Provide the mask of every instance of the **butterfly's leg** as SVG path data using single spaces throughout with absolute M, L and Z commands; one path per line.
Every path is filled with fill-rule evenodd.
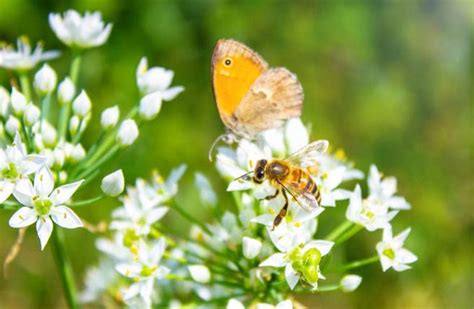
M 261 199 L 259 199 L 260 201 L 265 200 L 271 200 L 277 197 L 280 191 L 279 189 L 276 189 L 275 193 L 272 195 L 267 196 Z
M 285 204 L 284 205 L 280 211 L 277 216 L 274 220 L 272 230 L 274 230 L 276 226 L 277 226 L 281 223 L 282 219 L 286 216 L 288 208 L 288 203 L 289 205 L 287 194 L 286 196 L 286 192 L 283 188 L 282 192 L 285 200 Z

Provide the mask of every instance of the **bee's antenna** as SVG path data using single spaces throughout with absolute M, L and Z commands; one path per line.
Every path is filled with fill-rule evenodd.
M 211 163 L 213 160 L 213 155 L 212 157 L 213 151 L 214 149 L 219 142 L 222 141 L 227 144 L 231 144 L 236 141 L 235 136 L 231 133 L 224 133 L 217 137 L 213 143 L 212 144 L 210 149 L 208 153 L 208 158 Z
M 233 181 L 237 181 L 241 179 L 246 181 L 250 180 L 250 179 L 249 175 L 253 173 L 255 171 L 250 171 L 234 179 Z

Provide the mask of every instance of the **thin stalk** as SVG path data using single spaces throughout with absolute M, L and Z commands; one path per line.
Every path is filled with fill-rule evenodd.
M 340 289 L 340 285 L 328 285 L 324 286 L 321 286 L 316 289 L 316 292 L 329 292 L 336 291 Z
M 1 204 L 0 205 L 0 209 L 12 210 L 16 210 L 16 209 L 20 208 L 21 205 L 15 202 L 6 200 Z
M 104 198 L 104 195 L 101 195 L 99 196 L 85 200 L 75 202 L 68 205 L 68 206 L 73 207 L 80 207 L 89 205 L 94 203 Z
M 325 237 L 325 239 L 330 241 L 334 241 L 347 231 L 350 228 L 354 225 L 352 222 L 346 220 L 333 230 L 330 234 Z
M 77 89 L 77 87 L 78 80 L 80 68 L 82 57 L 80 56 L 82 56 L 80 52 L 75 52 L 73 56 L 73 59 L 71 63 L 70 72 L 70 77 L 72 82 Z
M 68 129 L 69 121 L 71 110 L 71 102 L 63 102 L 60 112 L 58 128 L 59 128 L 59 137 L 65 139 Z M 77 89 L 78 79 L 80 69 L 81 59 L 81 52 L 75 52 L 71 63 L 70 72 L 70 76 L 71 80 L 74 85 L 75 89 Z
M 31 101 L 32 97 L 31 85 L 29 79 L 27 72 L 21 72 L 19 75 L 20 84 L 21 86 L 21 90 L 27 100 L 27 101 Z
M 25 139 L 27 148 L 29 154 L 30 153 L 34 150 L 33 142 L 31 136 L 29 135 L 28 128 L 25 123 L 24 119 L 21 119 L 21 130 L 24 136 L 24 141 Z
M 204 231 L 209 235 L 212 235 L 212 233 L 209 229 L 208 227 L 188 213 L 183 209 L 173 200 L 172 200 L 171 204 L 171 208 L 175 210 L 183 217 L 192 223 L 193 223 L 199 226 Z
M 70 309 L 75 309 L 79 308 L 77 300 L 76 289 L 73 275 L 73 271 L 68 257 L 66 254 L 64 246 L 64 240 L 63 231 L 57 227 L 53 229 L 53 251 L 61 278 L 66 299 Z
M 111 148 L 107 154 L 106 154 L 101 158 L 94 164 L 87 169 L 83 171 L 82 171 L 76 178 L 74 174 L 73 177 L 78 179 L 82 178 L 86 178 L 91 175 L 101 166 L 116 155 L 117 154 L 119 149 L 119 145 L 116 145 Z
M 42 134 L 43 125 L 43 121 L 48 119 L 49 115 L 50 104 L 51 98 L 51 94 L 47 94 L 42 100 L 41 105 L 41 116 L 40 131 Z
M 371 264 L 379 261 L 379 256 L 377 255 L 371 257 L 355 261 L 352 262 L 342 266 L 336 270 L 346 271 L 347 270 L 353 269 Z
M 334 240 L 334 241 L 336 244 L 340 244 L 349 239 L 363 229 L 363 226 L 361 225 L 353 225 L 351 228 Z

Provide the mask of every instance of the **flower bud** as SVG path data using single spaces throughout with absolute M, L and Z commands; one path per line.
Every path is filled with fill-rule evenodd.
M 59 182 L 61 183 L 65 183 L 67 180 L 68 176 L 67 172 L 63 171 L 60 171 L 59 174 Z
M 72 161 L 73 162 L 75 163 L 80 161 L 84 158 L 86 154 L 84 149 L 82 145 L 81 144 L 77 144 L 73 146 L 70 153 L 70 157 Z
M 13 111 L 16 116 L 22 116 L 24 112 L 27 107 L 27 103 L 28 103 L 24 95 L 15 88 L 12 89 L 11 100 L 11 104 Z
M 162 99 L 160 94 L 159 92 L 155 92 L 147 95 L 141 99 L 139 106 L 139 114 L 142 119 L 147 120 L 151 120 L 157 116 L 161 108 L 162 103 Z
M 343 277 L 340 282 L 340 286 L 342 291 L 347 292 L 351 292 L 357 289 L 361 283 L 362 279 L 362 277 L 357 275 L 350 274 Z
M 248 259 L 252 259 L 256 257 L 260 254 L 262 248 L 262 244 L 259 240 L 248 237 L 243 237 L 243 252 L 244 256 Z
M 88 96 L 84 90 L 82 90 L 78 97 L 73 101 L 73 106 L 72 104 L 74 114 L 82 118 L 84 117 L 90 112 L 92 104 Z
M 122 122 L 118 131 L 117 136 L 117 140 L 121 146 L 128 146 L 134 143 L 139 134 L 139 131 L 135 121 L 131 119 L 127 119 Z
M 52 153 L 53 163 L 53 167 L 57 169 L 61 169 L 64 164 L 66 155 L 64 150 L 56 148 Z
M 244 305 L 239 301 L 235 299 L 231 298 L 228 302 L 226 306 L 226 309 L 245 309 Z
M 24 120 L 26 125 L 31 126 L 32 126 L 39 120 L 40 116 L 40 110 L 37 106 L 33 104 L 29 104 L 24 114 Z
M 71 135 L 73 136 L 77 134 L 79 128 L 80 122 L 80 120 L 78 116 L 73 116 L 70 118 L 69 125 L 69 130 Z
M 120 114 L 119 106 L 115 105 L 104 110 L 101 115 L 101 123 L 102 127 L 106 130 L 113 128 L 117 124 Z
M 10 115 L 5 125 L 5 128 L 8 134 L 9 134 L 12 136 L 14 136 L 19 129 L 20 128 L 20 124 L 19 120 L 15 117 L 11 115 Z
M 39 95 L 45 95 L 50 93 L 55 89 L 57 82 L 57 77 L 56 73 L 48 64 L 44 64 L 42 68 L 35 74 L 34 81 L 34 86 L 36 90 Z
M 123 192 L 124 188 L 124 176 L 122 170 L 120 169 L 104 177 L 101 184 L 101 188 L 103 192 L 107 195 L 114 197 L 118 196 L 119 195 Z
M 66 104 L 70 102 L 71 102 L 74 97 L 75 91 L 75 87 L 72 81 L 69 77 L 67 77 L 59 84 L 58 88 L 58 92 L 57 94 L 59 103 L 62 104 Z
M 47 122 L 45 120 L 42 124 L 41 132 L 42 140 L 45 146 L 51 148 L 55 146 L 57 141 L 57 133 L 55 128 Z
M 188 266 L 188 269 L 193 280 L 194 280 L 199 283 L 208 283 L 210 280 L 210 275 L 211 275 L 209 270 L 206 266 L 202 265 L 190 265 L 192 266 Z
M 8 92 L 5 88 L 0 86 L 0 116 L 5 117 L 6 117 L 8 113 L 8 109 L 10 104 L 10 96 Z

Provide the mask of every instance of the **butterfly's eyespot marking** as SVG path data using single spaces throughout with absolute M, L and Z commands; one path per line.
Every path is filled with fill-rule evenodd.
M 230 66 L 232 64 L 232 60 L 229 58 L 228 58 L 224 60 L 224 65 L 226 66 Z

